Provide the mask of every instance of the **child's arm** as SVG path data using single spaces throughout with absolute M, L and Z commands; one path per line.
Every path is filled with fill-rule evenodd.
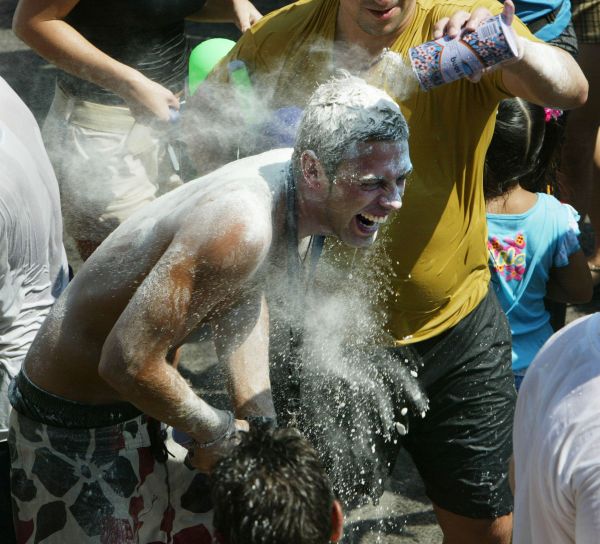
M 550 271 L 550 276 L 547 283 L 547 297 L 558 302 L 569 303 L 586 303 L 592 298 L 593 288 L 591 274 L 586 259 L 581 249 L 569 255 L 569 262 L 567 266 L 561 267 L 553 267 Z

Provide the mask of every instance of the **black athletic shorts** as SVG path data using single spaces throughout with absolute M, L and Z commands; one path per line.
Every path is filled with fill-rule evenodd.
M 490 290 L 479 306 L 453 328 L 432 339 L 395 349 L 394 354 L 408 361 L 419 374 L 419 380 L 429 398 L 430 407 L 424 419 L 417 414 L 409 416 L 408 434 L 402 438 L 402 445 L 410 454 L 425 484 L 427 496 L 438 506 L 453 513 L 472 518 L 493 519 L 512 512 L 513 501 L 508 482 L 508 465 L 512 450 L 512 426 L 516 396 L 511 364 L 511 337 L 507 320 L 494 293 Z

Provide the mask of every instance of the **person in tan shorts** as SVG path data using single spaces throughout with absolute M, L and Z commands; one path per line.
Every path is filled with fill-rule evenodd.
M 13 19 L 13 31 L 42 56 L 59 68 L 55 96 L 43 129 L 44 141 L 58 178 L 66 230 L 74 238 L 81 257 L 85 260 L 108 234 L 128 216 L 163 193 L 181 184 L 176 148 L 169 141 L 169 121 L 176 116 L 187 70 L 188 47 L 184 30 L 185 18 L 217 10 L 223 18 L 236 22 L 241 30 L 245 30 L 262 16 L 248 0 L 180 0 L 148 0 L 134 3 L 109 0 L 102 2 L 90 0 L 20 0 Z

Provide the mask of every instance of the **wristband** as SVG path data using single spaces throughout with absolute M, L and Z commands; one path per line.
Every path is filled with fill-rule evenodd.
M 226 440 L 232 436 L 236 433 L 235 420 L 233 413 L 231 411 L 227 411 L 228 417 L 228 422 L 224 432 L 216 438 L 207 442 L 202 443 L 195 441 L 195 447 L 200 448 L 208 448 L 217 444 L 222 441 Z

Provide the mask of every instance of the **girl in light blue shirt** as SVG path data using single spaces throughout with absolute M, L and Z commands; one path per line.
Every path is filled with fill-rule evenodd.
M 579 303 L 587 302 L 592 296 L 591 276 L 578 240 L 578 214 L 573 208 L 542 192 L 534 192 L 544 186 L 552 172 L 552 160 L 556 147 L 554 132 L 555 114 L 547 114 L 543 108 L 520 99 L 511 99 L 500 102 L 494 135 L 487 154 L 484 175 L 484 191 L 487 209 L 489 262 L 493 287 L 508 318 L 511 327 L 513 368 L 517 388 L 534 356 L 553 332 L 544 303 L 545 296 L 560 302 Z

